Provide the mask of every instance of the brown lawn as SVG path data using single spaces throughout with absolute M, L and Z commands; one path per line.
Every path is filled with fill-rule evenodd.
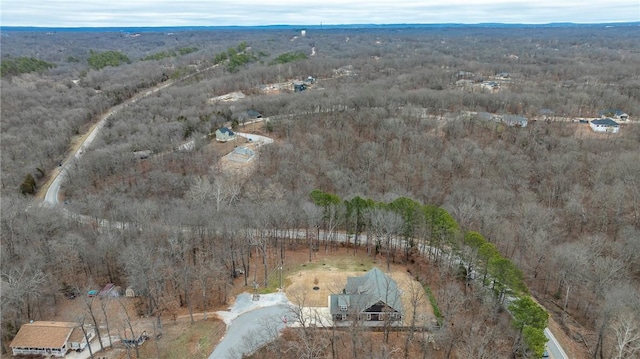
M 423 288 L 407 271 L 406 266 L 392 264 L 388 273 L 386 269 L 386 264 L 383 258 L 379 257 L 375 260 L 367 256 L 363 250 L 356 254 L 348 253 L 343 247 L 328 255 L 321 255 L 312 262 L 308 263 L 308 251 L 302 254 L 307 256 L 306 263 L 291 267 L 286 278 L 291 284 L 285 288 L 285 293 L 291 302 L 307 307 L 328 307 L 328 295 L 340 293 L 346 284 L 347 277 L 360 276 L 375 266 L 382 270 L 393 278 L 402 292 L 402 300 L 405 313 L 405 325 L 412 316 L 415 302 L 417 325 L 429 324 L 435 317 L 431 306 Z M 315 291 L 313 287 L 319 287 Z

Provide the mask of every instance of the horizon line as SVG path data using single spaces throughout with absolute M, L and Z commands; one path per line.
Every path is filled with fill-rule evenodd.
M 577 26 L 612 25 L 636 25 L 640 26 L 640 21 L 589 22 L 575 22 L 567 21 L 565 22 L 527 23 L 519 22 L 514 23 L 502 22 L 482 22 L 472 23 L 456 22 L 434 23 L 354 23 L 332 24 L 279 24 L 257 25 L 124 25 L 102 26 L 48 26 L 26 25 L 0 25 L 0 29 L 115 29 L 138 28 L 142 29 L 169 28 L 257 28 L 280 27 L 311 28 L 329 28 L 352 27 L 381 27 L 404 26 L 417 26 L 421 27 L 436 26 L 498 26 L 549 26 L 558 25 L 569 26 L 573 25 Z

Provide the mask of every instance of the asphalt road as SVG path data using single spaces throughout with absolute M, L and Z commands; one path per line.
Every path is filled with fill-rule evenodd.
M 188 75 L 176 81 L 168 81 L 161 83 L 146 91 L 137 94 L 128 100 L 111 108 L 101 116 L 98 122 L 77 149 L 64 160 L 62 164 L 53 174 L 54 178 L 46 191 L 44 202 L 45 205 L 54 206 L 58 204 L 59 192 L 62 181 L 67 172 L 67 168 L 73 160 L 80 158 L 91 144 L 105 124 L 108 118 L 124 107 L 141 99 L 149 96 L 176 83 L 194 76 L 205 71 L 207 71 L 218 66 L 217 64 Z
M 544 331 L 545 336 L 549 339 L 547 343 L 548 353 L 550 354 L 550 358 L 555 359 L 568 359 L 568 357 L 553 335 L 547 327 Z
M 140 99 L 148 96 L 172 85 L 174 83 L 170 81 L 159 85 L 150 90 L 138 94 L 121 104 L 115 106 L 111 108 L 101 116 L 97 124 L 92 129 L 85 139 L 78 147 L 76 151 L 68 156 L 54 174 L 55 177 L 47 189 L 44 200 L 44 204 L 52 206 L 59 204 L 59 191 L 63 180 L 68 171 L 68 166 L 75 160 L 80 159 L 85 152 L 95 139 L 106 123 L 109 117 L 116 113 L 121 109 L 131 103 L 134 103 Z

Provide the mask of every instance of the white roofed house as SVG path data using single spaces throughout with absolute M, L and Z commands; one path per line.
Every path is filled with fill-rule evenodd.
M 402 321 L 403 310 L 401 300 L 401 293 L 395 281 L 377 268 L 373 268 L 361 277 L 348 277 L 346 286 L 341 294 L 333 294 L 329 296 L 329 308 L 332 318 L 337 326 L 346 325 L 351 321 L 358 320 L 366 326 L 379 326 L 389 321 L 399 326 Z

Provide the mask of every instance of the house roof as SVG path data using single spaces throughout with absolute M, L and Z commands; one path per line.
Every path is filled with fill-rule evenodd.
M 80 326 L 74 328 L 71 334 L 67 340 L 69 342 L 82 343 L 85 339 L 85 334 Z M 91 338 L 90 335 L 89 338 Z
M 10 346 L 12 348 L 16 347 L 51 348 L 62 348 L 70 337 L 75 328 L 79 327 L 79 324 L 74 322 L 56 322 L 39 321 L 22 325 Z
M 224 134 L 226 133 L 227 134 L 231 136 L 235 135 L 234 134 L 234 132 L 230 129 L 226 127 L 223 127 L 219 129 L 220 132 Z
M 237 155 L 252 157 L 255 155 L 255 152 L 251 149 L 247 147 L 241 146 L 234 148 L 233 153 Z
M 618 109 L 606 109 L 599 112 L 600 116 L 606 116 L 613 115 L 618 116 L 627 114 Z
M 106 296 L 109 292 L 113 290 L 115 286 L 113 283 L 109 283 L 105 285 L 105 286 L 99 293 L 100 296 Z
M 522 116 L 508 114 L 504 114 L 506 115 L 503 115 L 503 120 L 507 122 L 522 123 L 526 123 L 528 119 Z
M 239 115 L 238 118 L 242 119 L 255 118 L 262 118 L 262 114 L 259 112 L 255 110 L 247 110 Z
M 491 120 L 493 117 L 493 115 L 487 112 L 479 112 L 475 115 L 476 117 L 477 118 L 483 120 Z
M 609 118 L 604 118 L 606 119 L 602 119 L 592 120 L 591 123 L 595 125 L 602 125 L 612 127 L 618 127 L 619 125 L 618 123 Z
M 336 313 L 340 312 L 339 308 L 335 308 L 337 303 L 347 303 L 348 305 L 356 307 L 356 309 L 362 311 L 374 305 L 379 302 L 383 302 L 397 311 L 402 313 L 402 305 L 400 297 L 400 292 L 396 283 L 393 279 L 385 274 L 379 269 L 374 267 L 364 275 L 360 277 L 348 277 L 344 294 L 333 295 L 331 299 L 331 312 Z M 348 295 L 348 299 L 344 298 Z

